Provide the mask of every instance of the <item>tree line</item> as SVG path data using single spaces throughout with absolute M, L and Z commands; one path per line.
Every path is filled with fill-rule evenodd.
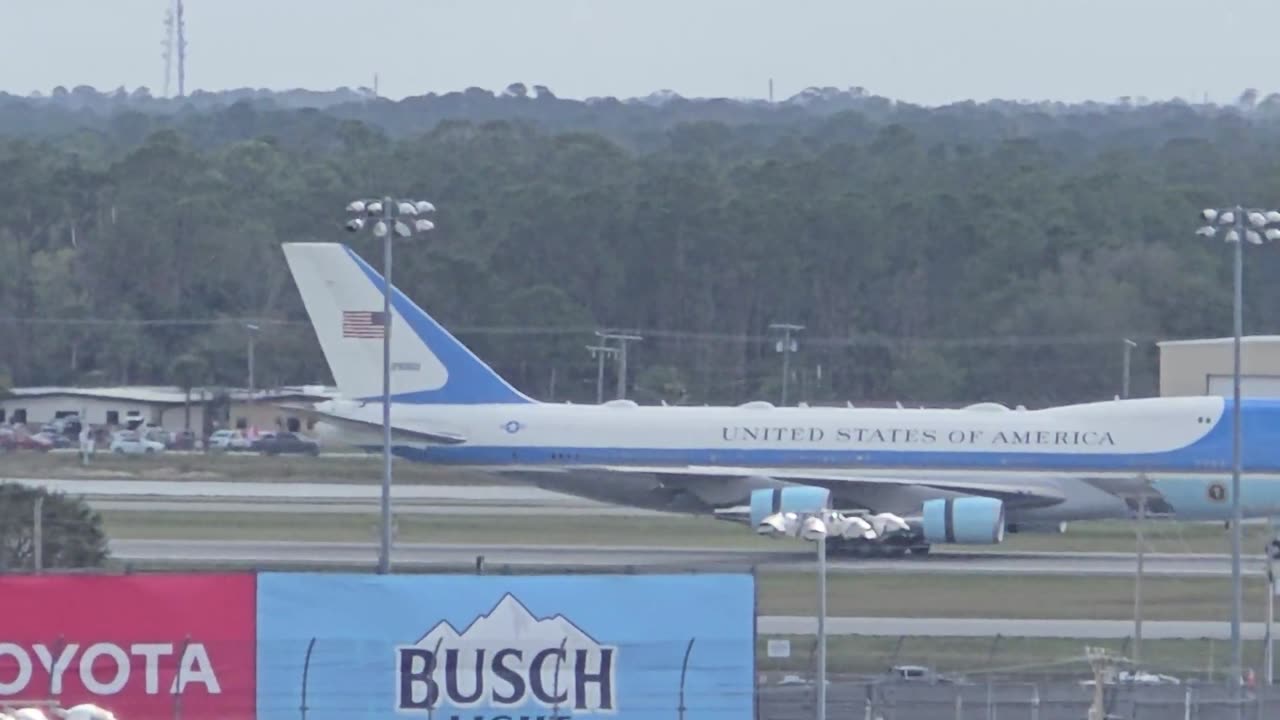
M 244 386 L 249 323 L 256 323 L 256 385 L 328 382 L 328 372 L 284 262 L 281 242 L 342 240 L 378 267 L 381 250 L 371 236 L 343 234 L 344 205 L 355 197 L 388 193 L 429 199 L 438 207 L 437 229 L 398 248 L 396 283 L 522 390 L 543 399 L 594 401 L 598 366 L 586 350 L 596 329 L 629 330 L 645 337 L 629 350 L 629 394 L 644 402 L 716 403 L 778 398 L 781 360 L 768 327 L 774 321 L 801 324 L 788 397 L 811 402 L 1002 402 L 1034 405 L 1109 397 L 1119 391 L 1123 337 L 1135 339 L 1134 394 L 1155 392 L 1155 340 L 1230 333 L 1230 254 L 1221 242 L 1195 237 L 1200 207 L 1238 202 L 1280 205 L 1279 102 L 1247 96 L 1231 107 L 1123 102 L 1072 106 L 990 103 L 921 109 L 857 91 L 821 91 L 776 106 L 728 101 L 580 102 L 513 88 L 393 101 L 345 97 L 307 107 L 256 96 L 222 104 L 76 92 L 0 101 L 0 385 L 149 383 Z M 1279 247 L 1249 246 L 1246 273 L 1246 332 L 1271 332 L 1280 322 Z

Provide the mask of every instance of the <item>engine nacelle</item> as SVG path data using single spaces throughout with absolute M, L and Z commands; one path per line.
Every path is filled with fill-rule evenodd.
M 985 544 L 996 544 L 1002 542 L 1005 530 L 1004 503 L 999 499 L 984 497 L 962 497 L 955 498 L 927 500 L 923 505 L 922 522 L 925 542 L 934 543 Z
M 792 486 L 781 488 L 765 488 L 753 490 L 750 497 L 750 518 L 752 527 L 761 532 L 761 524 L 766 518 L 782 513 L 813 513 L 830 508 L 830 491 L 824 488 L 809 486 Z

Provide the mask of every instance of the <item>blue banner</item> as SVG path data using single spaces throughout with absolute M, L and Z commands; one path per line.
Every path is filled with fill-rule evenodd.
M 497 720 L 590 718 L 688 720 L 738 720 L 754 717 L 754 578 L 748 574 L 517 576 L 431 576 L 262 573 L 258 580 L 258 719 L 268 720 L 432 717 L 437 720 Z

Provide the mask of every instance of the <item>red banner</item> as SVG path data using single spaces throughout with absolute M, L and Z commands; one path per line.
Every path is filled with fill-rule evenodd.
M 57 702 L 63 707 L 90 701 L 114 712 L 121 720 L 175 718 L 186 720 L 253 719 L 256 700 L 256 582 L 253 574 L 175 574 L 171 575 L 0 577 L 0 703 Z

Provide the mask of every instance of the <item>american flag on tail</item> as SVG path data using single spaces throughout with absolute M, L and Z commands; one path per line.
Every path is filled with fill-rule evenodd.
M 380 311 L 342 311 L 342 334 L 344 338 L 370 338 L 379 339 L 384 336 L 385 323 L 384 314 Z

